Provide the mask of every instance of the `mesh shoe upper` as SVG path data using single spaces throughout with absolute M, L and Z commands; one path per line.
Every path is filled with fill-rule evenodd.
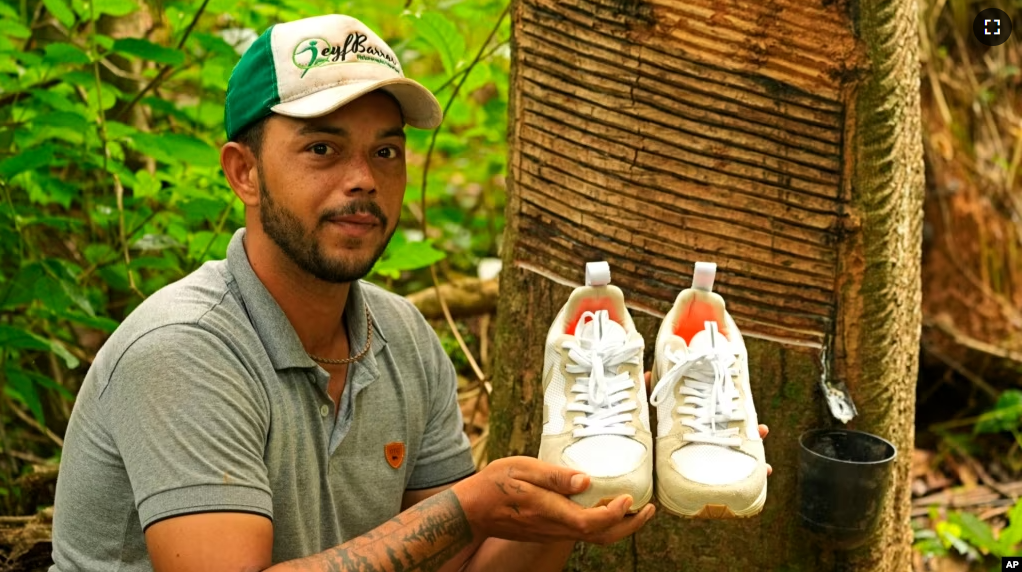
M 659 331 L 651 403 L 657 407 L 657 453 L 658 495 L 669 509 L 680 514 L 694 515 L 709 505 L 725 505 L 734 514 L 751 514 L 761 508 L 765 481 L 765 465 L 756 414 L 749 386 L 747 356 L 741 333 L 725 310 L 723 298 L 712 292 L 689 289 L 681 293 Z M 743 491 L 736 497 L 732 492 Z
M 587 287 L 576 289 L 551 326 L 546 342 L 544 368 L 544 421 L 540 458 L 545 461 L 582 470 L 594 479 L 592 488 L 606 488 L 593 493 L 592 501 L 627 493 L 637 502 L 643 497 L 648 499 L 652 484 L 652 440 L 649 430 L 648 404 L 642 373 L 643 338 L 635 330 L 619 289 L 613 286 Z

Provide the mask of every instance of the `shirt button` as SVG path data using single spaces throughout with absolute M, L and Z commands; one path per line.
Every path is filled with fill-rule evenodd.
M 323 404 L 320 409 L 320 412 L 322 416 L 326 417 L 329 413 L 329 406 L 325 404 Z

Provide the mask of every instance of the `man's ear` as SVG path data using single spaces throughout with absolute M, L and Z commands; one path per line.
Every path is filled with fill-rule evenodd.
M 221 148 L 220 157 L 221 166 L 228 182 L 236 194 L 247 207 L 255 207 L 259 205 L 260 194 L 259 190 L 256 157 L 248 147 L 236 142 L 229 142 Z

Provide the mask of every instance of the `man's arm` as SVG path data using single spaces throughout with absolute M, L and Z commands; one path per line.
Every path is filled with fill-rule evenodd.
M 154 523 L 144 533 L 151 560 L 156 572 L 341 572 L 447 571 L 447 563 L 456 569 L 473 554 L 468 570 L 501 570 L 510 553 L 505 550 L 524 547 L 519 543 L 492 542 L 491 538 L 540 543 L 559 542 L 565 551 L 577 540 L 599 543 L 613 542 L 634 533 L 652 514 L 652 505 L 638 517 L 625 516 L 631 501 L 626 495 L 603 507 L 584 509 L 564 497 L 588 486 L 588 478 L 573 470 L 549 465 L 525 456 L 494 461 L 482 471 L 417 504 L 367 534 L 313 556 L 272 566 L 272 523 L 263 516 L 234 513 L 207 513 L 175 517 Z M 546 557 L 547 552 L 534 547 L 528 553 Z M 526 556 L 514 551 L 514 560 Z M 505 495 L 501 489 L 514 492 Z
M 503 572 L 525 571 L 534 572 L 559 571 L 563 569 L 574 546 L 575 541 L 567 541 L 544 543 L 514 541 L 495 538 L 484 538 L 476 536 L 471 544 L 462 550 L 445 565 L 441 568 L 439 572 L 470 572 L 474 571 Z M 410 508 L 450 489 L 454 483 L 440 487 L 406 492 L 402 504 L 402 510 Z
M 246 572 L 351 571 L 436 570 L 473 542 L 473 534 L 459 502 L 452 491 L 446 490 L 413 507 L 366 534 L 334 548 L 307 558 L 278 564 L 271 567 L 273 536 L 272 522 L 263 516 L 238 513 L 205 513 L 172 518 L 152 524 L 144 533 L 154 570 L 181 572 L 205 571 Z

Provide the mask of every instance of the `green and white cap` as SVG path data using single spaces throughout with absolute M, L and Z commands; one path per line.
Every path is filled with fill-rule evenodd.
M 372 91 L 381 89 L 392 95 L 400 105 L 406 124 L 430 130 L 441 123 L 442 113 L 439 103 L 430 91 L 415 81 L 405 78 L 400 64 L 392 49 L 364 24 L 353 17 L 342 15 L 326 15 L 274 25 L 259 37 L 244 54 L 232 73 L 228 85 L 225 110 L 225 128 L 228 139 L 232 139 L 248 125 L 273 113 L 296 118 L 309 118 L 323 116 Z

